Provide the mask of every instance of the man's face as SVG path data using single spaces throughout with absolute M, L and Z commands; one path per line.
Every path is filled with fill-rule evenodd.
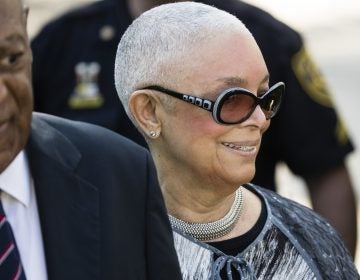
M 26 15 L 19 0 L 0 0 L 0 173 L 5 169 L 16 156 L 25 146 L 28 138 L 30 126 L 33 104 L 31 80 L 31 68 L 32 56 L 26 31 Z

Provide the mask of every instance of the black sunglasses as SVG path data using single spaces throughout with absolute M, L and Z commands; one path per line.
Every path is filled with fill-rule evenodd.
M 157 85 L 149 86 L 142 89 L 146 89 L 158 91 L 182 100 L 197 106 L 208 111 L 212 112 L 213 119 L 220 124 L 237 124 L 243 122 L 249 118 L 259 104 L 267 120 L 270 119 L 276 115 L 281 103 L 282 96 L 285 90 L 285 84 L 282 82 L 278 82 L 265 92 L 262 96 L 258 97 L 249 91 L 243 88 L 231 88 L 224 91 L 213 101 L 169 90 Z

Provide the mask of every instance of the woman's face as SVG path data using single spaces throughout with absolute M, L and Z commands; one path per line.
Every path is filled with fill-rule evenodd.
M 269 123 L 258 106 L 250 117 L 242 123 L 233 125 L 222 125 L 215 122 L 211 113 L 195 106 L 179 100 L 175 100 L 175 109 L 164 116 L 161 129 L 162 139 L 161 148 L 167 162 L 167 169 L 171 166 L 172 172 L 183 175 L 189 178 L 216 183 L 226 183 L 237 186 L 250 181 L 255 174 L 255 159 L 259 150 L 262 134 L 268 127 Z M 183 65 L 192 65 L 186 69 L 186 75 L 178 87 L 170 88 L 176 91 L 213 100 L 224 90 L 233 87 L 242 87 L 250 91 L 255 95 L 260 95 L 268 89 L 268 72 L 262 56 L 254 40 L 248 34 L 232 34 L 206 43 L 205 47 L 198 49 Z

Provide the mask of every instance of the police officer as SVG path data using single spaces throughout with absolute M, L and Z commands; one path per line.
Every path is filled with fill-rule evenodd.
M 344 163 L 346 156 L 354 149 L 343 124 L 337 115 L 324 80 L 305 48 L 300 34 L 262 10 L 238 0 L 209 0 L 201 1 L 232 13 L 242 20 L 253 34 L 262 51 L 271 75 L 270 82 L 282 80 L 286 83 L 287 91 L 280 112 L 263 138 L 263 144 L 257 160 L 257 171 L 254 182 L 275 190 L 274 174 L 277 163 L 285 162 L 294 173 L 302 177 L 307 184 L 314 209 L 327 218 L 338 229 L 351 253 L 354 257 L 356 244 L 356 210 L 354 193 L 347 170 Z M 171 1 L 157 0 L 103 0 L 79 9 L 71 11 L 45 26 L 32 43 L 34 58 L 33 72 L 35 92 L 35 110 L 49 113 L 73 119 L 91 122 L 107 127 L 124 135 L 145 146 L 146 143 L 128 119 L 116 94 L 113 79 L 113 68 L 116 49 L 122 34 L 134 18 L 151 7 Z

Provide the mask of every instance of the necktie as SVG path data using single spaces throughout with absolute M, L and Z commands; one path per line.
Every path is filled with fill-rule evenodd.
M 20 256 L 18 251 L 10 224 L 7 220 L 3 208 L 2 203 L 0 198 L 0 279 L 3 280 L 26 280 L 26 279 L 21 263 Z M 1 195 L 1 189 L 0 192 Z

